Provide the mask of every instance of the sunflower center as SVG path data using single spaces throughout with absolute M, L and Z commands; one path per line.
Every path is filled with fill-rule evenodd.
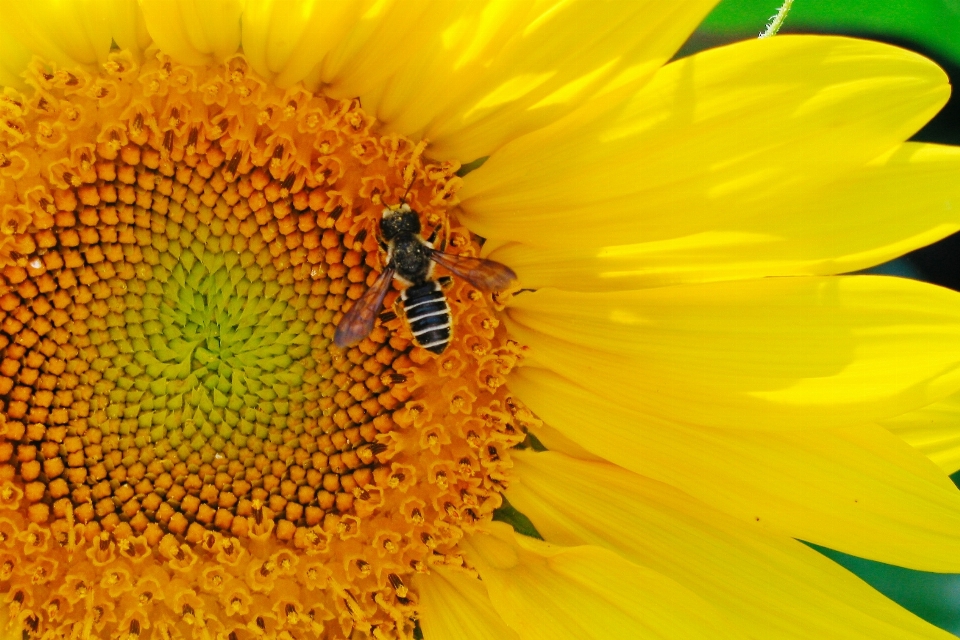
M 334 319 L 346 301 L 361 294 L 377 253 L 363 250 L 363 224 L 390 180 L 404 179 L 383 160 L 384 149 L 357 105 L 316 99 L 299 123 L 319 126 L 319 148 L 312 176 L 283 156 L 290 142 L 279 137 L 259 150 L 234 150 L 229 161 L 223 148 L 235 142 L 227 132 L 214 141 L 200 135 L 203 118 L 191 126 L 188 105 L 169 108 L 171 128 L 161 135 L 144 105 L 135 105 L 125 128 L 111 130 L 106 146 L 54 169 L 67 187 L 36 199 L 57 204 L 50 233 L 23 234 L 39 248 L 27 256 L 10 251 L 13 263 L 4 272 L 10 286 L 18 285 L 6 334 L 22 347 L 41 334 L 23 324 L 64 327 L 48 346 L 58 362 L 65 358 L 67 376 L 55 381 L 56 366 L 25 353 L 21 370 L 11 358 L 3 383 L 16 399 L 10 407 L 11 428 L 25 432 L 11 453 L 22 479 L 37 482 L 28 495 L 37 522 L 45 521 L 43 505 L 52 505 L 56 521 L 70 516 L 112 531 L 123 524 L 138 532 L 185 534 L 190 525 L 246 535 L 253 511 L 278 522 L 277 536 L 290 540 L 296 528 L 319 524 L 327 512 L 348 513 L 378 464 L 373 419 L 385 413 L 376 396 L 386 390 L 380 378 L 398 355 L 378 332 L 375 351 L 348 358 L 329 349 Z M 374 180 L 370 203 L 353 203 L 366 178 Z M 26 433 L 28 424 L 54 423 L 38 438 Z M 405 166 L 422 170 L 412 152 L 408 143 Z M 287 101 L 291 121 L 305 96 Z M 49 303 L 35 282 L 54 287 Z M 18 226 L 17 218 L 8 215 L 3 228 Z M 351 164 L 365 169 L 348 175 Z
M 377 637 L 410 637 L 417 603 L 407 577 L 434 561 L 457 561 L 457 540 L 499 506 L 509 448 L 524 436 L 513 424 L 517 408 L 501 384 L 521 350 L 505 338 L 484 294 L 459 281 L 445 293 L 455 327 L 449 348 L 439 357 L 416 346 L 408 324 L 392 312 L 395 290 L 374 330 L 355 346 L 342 350 L 332 343 L 339 320 L 375 281 L 384 264 L 376 233 L 384 207 L 404 201 L 418 213 L 424 231 L 442 233 L 447 252 L 476 255 L 478 246 L 447 212 L 459 184 L 457 163 L 426 161 L 423 145 L 381 131 L 356 102 L 267 87 L 238 56 L 219 68 L 194 69 L 159 58 L 139 67 L 125 54 L 115 54 L 101 75 L 51 69 L 37 62 L 30 73 L 34 96 L 0 95 L 0 432 L 0 592 L 8 594 L 12 622 L 30 635 L 88 633 L 187 638 L 197 624 L 231 640 L 286 631 L 320 637 L 348 637 L 354 628 Z M 137 603 L 113 607 L 118 593 L 134 594 Z

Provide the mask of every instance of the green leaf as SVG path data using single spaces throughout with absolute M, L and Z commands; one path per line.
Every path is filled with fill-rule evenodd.
M 538 539 L 543 540 L 542 537 L 529 519 L 522 513 L 515 508 L 504 498 L 502 506 L 493 512 L 493 520 L 507 523 L 513 527 L 515 531 L 521 534 Z

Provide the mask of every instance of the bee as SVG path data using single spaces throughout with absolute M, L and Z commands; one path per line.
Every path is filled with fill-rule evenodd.
M 486 291 L 505 290 L 517 277 L 509 267 L 491 260 L 447 254 L 434 248 L 439 226 L 427 240 L 421 236 L 421 226 L 418 213 L 405 204 L 397 208 L 384 208 L 380 222 L 381 247 L 386 253 L 386 266 L 372 285 L 344 315 L 336 330 L 333 342 L 342 348 L 357 343 L 371 332 L 393 280 L 401 284 L 400 304 L 417 345 L 437 354 L 442 353 L 449 344 L 452 334 L 451 311 L 439 279 L 434 277 L 434 268 L 437 263 L 477 288 Z

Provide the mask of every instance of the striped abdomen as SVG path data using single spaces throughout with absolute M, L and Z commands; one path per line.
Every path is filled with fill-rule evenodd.
M 416 343 L 422 347 L 437 354 L 442 353 L 450 342 L 451 334 L 451 312 L 440 285 L 434 281 L 427 281 L 403 290 L 400 295 L 403 309 Z

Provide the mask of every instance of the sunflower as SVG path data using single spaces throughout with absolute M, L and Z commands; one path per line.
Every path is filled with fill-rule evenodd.
M 41 1 L 3 4 L 0 35 L 0 416 L 0 585 L 4 629 L 27 637 L 220 638 L 641 638 L 947 638 L 797 540 L 916 569 L 960 572 L 960 495 L 933 462 L 879 425 L 949 397 L 960 388 L 960 296 L 937 287 L 896 278 L 835 276 L 876 264 L 960 230 L 960 150 L 905 141 L 940 109 L 950 90 L 943 72 L 924 58 L 891 46 L 836 37 L 783 37 L 737 44 L 668 62 L 714 2 L 479 2 Z M 389 291 L 374 328 L 355 345 L 336 346 L 336 327 L 387 269 L 378 227 L 385 210 L 416 210 L 423 232 L 457 260 L 487 258 L 515 270 L 521 287 L 491 294 L 456 276 L 445 291 L 453 336 L 445 349 L 425 349 L 404 319 L 400 290 Z

